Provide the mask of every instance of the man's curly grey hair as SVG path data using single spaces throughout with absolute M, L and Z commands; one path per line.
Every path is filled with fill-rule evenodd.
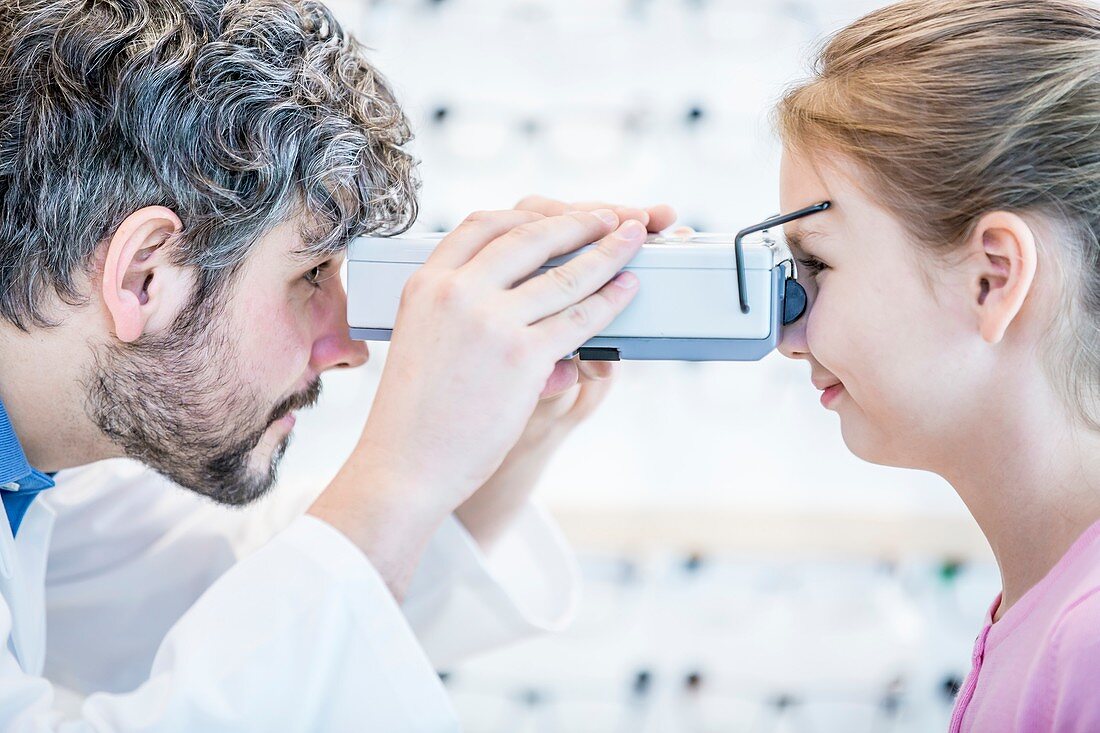
M 278 224 L 301 216 L 306 257 L 338 252 L 354 236 L 403 232 L 417 216 L 415 162 L 403 148 L 411 137 L 408 122 L 383 77 L 364 59 L 364 47 L 342 29 L 325 5 L 307 0 L 4 0 L 0 5 L 0 316 L 22 329 L 52 325 L 45 304 L 54 294 L 73 306 L 85 302 L 76 277 L 91 268 L 98 248 L 133 211 L 156 204 L 177 213 L 185 226 L 174 251 L 177 264 L 196 269 L 195 303 L 204 303 L 230 281 L 259 237 Z

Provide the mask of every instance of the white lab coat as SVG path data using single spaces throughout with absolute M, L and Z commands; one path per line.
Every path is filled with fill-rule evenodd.
M 449 519 L 433 539 L 401 608 L 362 552 L 334 528 L 283 503 L 248 512 L 226 509 L 174 486 L 148 470 L 127 461 L 108 461 L 57 475 L 58 486 L 42 494 L 29 511 L 14 542 L 4 512 L 0 511 L 0 635 L 8 641 L 0 656 L 0 731 L 121 732 L 167 733 L 369 731 L 452 731 L 460 728 L 435 670 L 472 651 L 499 645 L 541 629 L 559 628 L 572 612 L 577 585 L 575 565 L 558 533 L 535 508 L 528 508 L 487 558 L 455 519 Z

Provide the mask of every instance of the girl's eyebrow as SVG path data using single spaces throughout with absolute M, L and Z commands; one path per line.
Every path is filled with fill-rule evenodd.
M 805 251 L 807 242 L 818 239 L 824 238 L 824 234 L 818 230 L 810 229 L 800 229 L 798 230 L 784 233 L 785 238 L 789 248 Z

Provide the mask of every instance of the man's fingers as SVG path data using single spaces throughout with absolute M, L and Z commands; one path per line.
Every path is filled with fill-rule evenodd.
M 673 208 L 664 204 L 648 207 L 632 207 L 601 201 L 582 201 L 569 203 L 538 195 L 524 197 L 517 205 L 517 209 L 535 212 L 547 216 L 557 216 L 573 211 L 593 211 L 599 209 L 609 209 L 615 212 L 621 221 L 632 219 L 636 220 L 647 226 L 648 231 L 655 233 L 662 231 L 670 226 L 676 221 L 677 215 Z
M 477 267 L 477 277 L 507 289 L 533 274 L 550 259 L 576 250 L 599 240 L 617 228 L 618 220 L 610 210 L 594 212 L 574 212 L 558 216 L 544 218 L 521 225 L 503 234 L 482 250 L 470 263 L 470 269 Z M 610 278 L 609 274 L 603 282 Z
M 548 270 L 515 287 L 509 295 L 513 303 L 511 307 L 516 316 L 528 323 L 533 323 L 575 305 L 601 288 L 628 264 L 641 247 L 645 237 L 645 229 L 637 221 L 628 221 L 596 243 L 594 247 L 566 263 Z
M 554 370 L 548 379 L 540 395 L 540 400 L 552 399 L 561 395 L 576 386 L 579 380 L 579 367 L 576 360 L 561 360 L 555 366 Z
M 617 204 L 599 201 L 582 201 L 569 204 L 574 210 L 586 211 L 590 211 L 598 209 L 610 209 L 619 217 L 620 221 L 635 220 L 646 226 L 649 226 L 650 214 L 646 209 L 639 207 L 626 206 Z
M 647 212 L 649 216 L 648 228 L 650 232 L 659 232 L 671 226 L 677 220 L 677 212 L 670 206 L 664 204 L 647 208 Z
M 529 195 L 520 200 L 516 205 L 514 209 L 538 213 L 544 216 L 556 216 L 564 214 L 577 208 L 578 207 L 572 207 L 561 201 L 543 196 L 535 195 Z M 595 207 L 598 208 L 610 208 L 608 207 Z
M 554 398 L 571 389 L 579 383 L 585 386 L 586 390 L 592 389 L 592 383 L 606 381 L 612 378 L 617 370 L 618 365 L 614 362 L 592 361 L 585 361 L 575 357 L 571 359 L 559 361 L 547 382 L 540 396 L 542 400 Z
M 544 219 L 543 215 L 535 212 L 519 210 L 507 210 L 505 211 L 481 211 L 472 213 L 452 232 L 440 242 L 424 264 L 428 266 L 455 269 L 465 264 L 487 245 L 502 235 L 519 226 L 532 223 Z
M 667 236 L 674 238 L 688 239 L 696 234 L 693 228 L 686 226 L 681 226 L 671 231 Z
M 590 416 L 603 401 L 612 387 L 613 381 L 609 379 L 605 379 L 598 382 L 583 383 L 576 400 L 572 406 L 568 416 L 573 420 L 579 422 Z
M 617 206 L 612 208 L 621 221 L 629 220 L 633 220 L 637 221 L 648 228 L 650 221 L 650 215 L 646 210 L 635 207 L 629 207 Z
M 571 353 L 608 326 L 629 304 L 638 292 L 638 279 L 633 273 L 623 272 L 594 294 L 537 323 L 533 327 L 538 342 L 545 345 L 549 353 L 555 354 Z
M 603 381 L 612 377 L 616 370 L 617 362 L 601 361 L 587 361 L 578 359 L 577 362 L 581 382 Z

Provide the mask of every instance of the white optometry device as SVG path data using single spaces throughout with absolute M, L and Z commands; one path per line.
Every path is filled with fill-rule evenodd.
M 797 320 L 806 309 L 806 293 L 796 281 L 794 263 L 782 239 L 769 231 L 776 226 L 829 208 L 827 202 L 784 216 L 776 217 L 736 234 L 694 234 L 683 238 L 651 236 L 625 269 L 639 277 L 640 289 L 634 300 L 604 331 L 577 349 L 581 360 L 611 360 L 750 361 L 761 359 L 778 345 L 782 327 Z M 359 239 L 351 244 L 348 262 L 348 319 L 353 339 L 388 341 L 391 337 L 403 288 L 409 277 L 425 261 L 445 234 Z M 549 261 L 539 272 L 565 263 L 594 245 Z

